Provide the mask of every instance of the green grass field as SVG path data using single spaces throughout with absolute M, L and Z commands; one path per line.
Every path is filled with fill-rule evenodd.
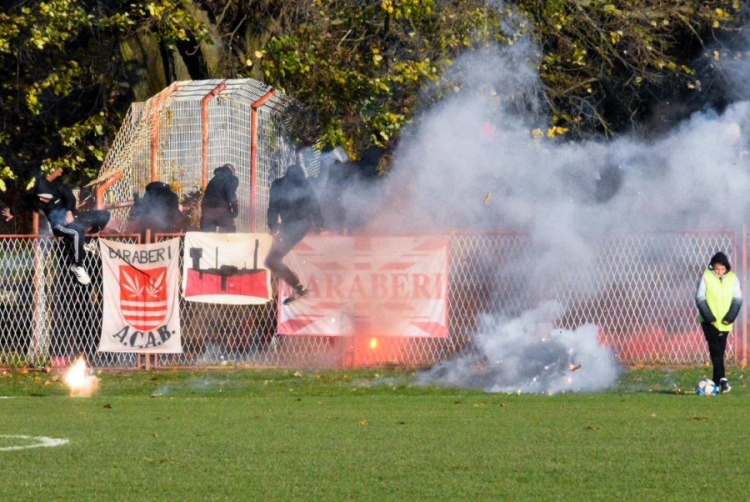
M 716 397 L 698 397 L 692 389 L 708 368 L 680 370 L 635 370 L 624 373 L 616 390 L 597 394 L 562 394 L 553 396 L 492 394 L 474 390 L 414 386 L 414 373 L 387 371 L 317 372 L 235 370 L 102 373 L 99 391 L 91 398 L 71 398 L 57 375 L 42 373 L 0 372 L 0 501 L 104 500 L 163 501 L 256 500 L 268 501 L 497 500 L 747 500 L 750 496 L 750 457 L 747 440 L 750 422 L 749 373 L 731 369 L 732 393 Z M 62 446 L 16 449 L 40 441 L 13 437 L 20 436 L 68 439 Z

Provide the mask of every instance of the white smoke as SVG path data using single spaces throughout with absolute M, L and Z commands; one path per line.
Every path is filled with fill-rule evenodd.
M 608 389 L 615 384 L 620 372 L 612 352 L 598 343 L 598 329 L 594 325 L 586 324 L 573 331 L 553 329 L 548 321 L 554 316 L 559 308 L 554 302 L 545 302 L 536 309 L 525 312 L 518 318 L 508 319 L 484 314 L 480 316 L 474 345 L 457 358 L 440 363 L 428 371 L 421 373 L 418 378 L 419 383 L 478 388 L 492 392 L 552 394 L 564 392 L 592 392 Z
M 533 135 L 533 121 L 543 107 L 536 99 L 540 85 L 538 76 L 532 71 L 535 48 L 522 42 L 510 48 L 486 50 L 458 61 L 459 92 L 423 113 L 404 137 L 394 156 L 394 165 L 382 199 L 378 199 L 367 229 L 375 234 L 476 232 L 504 230 L 522 231 L 529 236 L 529 248 L 513 263 L 497 261 L 498 273 L 523 275 L 525 282 L 543 288 L 553 271 L 576 270 L 586 288 L 585 271 L 596 259 L 596 244 L 610 236 L 682 230 L 738 228 L 746 222 L 750 189 L 750 160 L 743 155 L 750 115 L 750 103 L 738 102 L 721 113 L 710 111 L 694 114 L 669 136 L 651 140 L 628 136 L 611 142 L 560 142 Z M 609 349 L 598 346 L 596 325 L 583 325 L 572 331 L 547 329 L 541 336 L 534 331 L 548 322 L 549 306 L 527 306 L 530 310 L 513 319 L 480 313 L 471 353 L 443 363 L 422 375 L 422 381 L 499 391 L 552 393 L 564 391 L 597 391 L 615 384 L 619 368 Z M 656 263 L 659 254 L 671 251 L 658 245 L 639 251 Z M 580 369 L 571 373 L 570 364 L 582 364 Z M 526 107 L 517 106 L 519 95 Z M 540 297 L 537 291 L 528 297 Z

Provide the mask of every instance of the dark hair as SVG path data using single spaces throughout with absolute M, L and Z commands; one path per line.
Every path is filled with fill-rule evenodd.
M 723 252 L 717 252 L 710 260 L 709 266 L 713 269 L 714 265 L 719 264 L 726 266 L 727 271 L 731 271 L 731 266 L 727 257 Z

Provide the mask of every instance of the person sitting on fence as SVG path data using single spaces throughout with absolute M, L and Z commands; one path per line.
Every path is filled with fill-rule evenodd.
M 147 230 L 156 233 L 178 233 L 183 231 L 186 223 L 178 197 L 167 184 L 158 181 L 147 184 L 143 197 L 136 196 L 134 204 L 128 219 L 127 232 L 140 233 L 145 242 L 145 234 Z
M 292 287 L 293 292 L 284 302 L 285 306 L 307 294 L 307 290 L 302 284 L 299 278 L 283 261 L 284 257 L 311 230 L 322 232 L 324 225 L 320 204 L 312 186 L 299 165 L 293 164 L 288 167 L 285 176 L 273 181 L 270 188 L 269 205 L 267 212 L 267 223 L 269 230 L 274 237 L 272 246 L 265 261 L 265 266 Z
M 236 231 L 235 221 L 239 210 L 236 192 L 239 182 L 235 174 L 233 165 L 228 163 L 214 170 L 214 176 L 208 183 L 201 205 L 201 216 L 200 227 L 202 232 L 215 232 L 218 226 L 220 232 L 231 233 Z
M 85 234 L 89 229 L 94 233 L 99 233 L 106 227 L 110 219 L 110 211 L 102 210 L 88 210 L 80 211 L 76 210 L 77 200 L 71 189 L 58 179 L 51 180 L 41 175 L 35 181 L 34 188 L 25 201 L 27 206 L 44 214 L 54 235 L 63 238 L 70 266 L 70 270 L 80 284 L 86 285 L 90 283 L 90 277 L 83 265 L 86 256 L 85 243 Z M 13 218 L 13 213 L 6 207 L 2 213 L 8 220 Z

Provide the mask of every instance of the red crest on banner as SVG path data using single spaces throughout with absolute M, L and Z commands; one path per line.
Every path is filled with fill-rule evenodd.
M 164 267 L 142 270 L 130 266 L 120 266 L 120 306 L 124 319 L 136 330 L 145 332 L 153 330 L 162 325 L 168 311 L 166 277 L 168 268 Z

